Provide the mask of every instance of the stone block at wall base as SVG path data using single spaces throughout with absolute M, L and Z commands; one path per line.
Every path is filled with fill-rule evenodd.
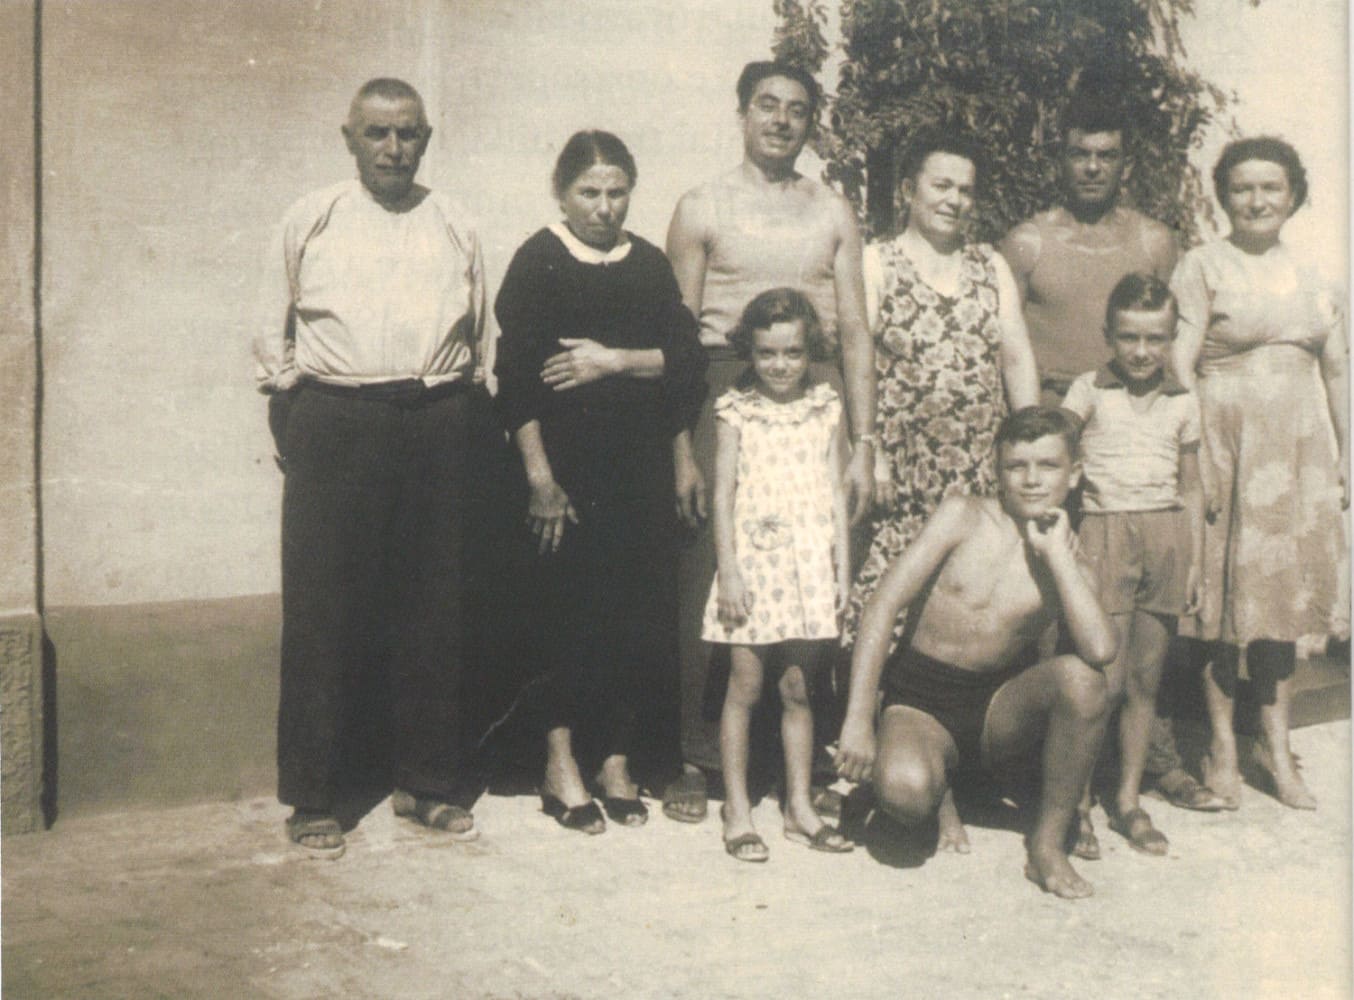
M 0 618 L 0 833 L 6 836 L 39 831 L 44 828 L 42 801 L 43 784 L 44 706 L 42 620 L 36 613 Z

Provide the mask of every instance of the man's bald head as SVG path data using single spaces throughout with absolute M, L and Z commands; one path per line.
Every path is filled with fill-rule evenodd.
M 408 195 L 431 133 L 420 96 L 415 89 L 403 81 L 387 78 L 376 78 L 363 85 L 353 99 L 347 122 L 341 127 L 347 146 L 355 159 L 361 181 L 377 200 L 388 207 L 392 207 Z

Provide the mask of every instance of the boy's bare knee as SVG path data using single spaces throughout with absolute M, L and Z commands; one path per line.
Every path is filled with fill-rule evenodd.
M 1110 702 L 1110 696 L 1105 674 L 1093 668 L 1076 656 L 1065 655 L 1058 658 L 1056 672 L 1059 700 L 1079 717 L 1089 720 L 1098 719 L 1107 712 Z
M 894 818 L 905 823 L 918 823 L 935 814 L 944 795 L 945 787 L 943 772 L 938 774 L 922 760 L 892 762 L 875 777 L 875 790 L 879 805 Z

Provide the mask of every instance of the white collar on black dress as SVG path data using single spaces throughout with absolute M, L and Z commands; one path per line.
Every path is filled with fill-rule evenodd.
M 622 229 L 616 244 L 609 250 L 602 251 L 583 242 L 574 235 L 565 222 L 559 221 L 547 227 L 559 239 L 574 258 L 583 263 L 597 265 L 615 263 L 627 257 L 632 245 L 627 233 Z

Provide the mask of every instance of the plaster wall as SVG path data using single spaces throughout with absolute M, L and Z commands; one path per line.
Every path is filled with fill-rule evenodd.
M 0 238 L 4 264 L 0 265 L 0 617 L 37 612 L 37 541 L 35 456 L 37 351 L 34 298 L 36 217 L 34 191 L 34 4 L 28 1 L 0 3 L 0 119 L 7 123 L 6 151 L 0 158 L 0 212 L 4 222 Z
M 6 674 L 6 827 L 16 831 L 14 802 L 34 816 L 40 766 L 58 771 L 63 814 L 152 802 L 257 794 L 270 786 L 277 655 L 278 522 L 281 487 L 248 352 L 261 251 L 286 205 L 310 189 L 352 174 L 338 131 L 354 87 L 373 75 L 403 76 L 424 92 L 435 129 L 420 180 L 453 193 L 480 220 L 492 292 L 519 242 L 556 216 L 547 177 L 562 142 L 578 127 L 607 127 L 628 141 L 641 170 L 628 227 L 659 244 L 680 193 L 740 159 L 732 84 L 743 61 L 765 57 L 774 24 L 770 0 L 393 0 L 377 5 L 356 0 L 47 0 L 43 4 L 42 334 L 34 336 L 31 286 L 33 207 L 31 0 L 0 0 L 0 104 L 13 128 L 0 167 L 6 265 L 0 272 L 0 626 Z M 1347 272 L 1347 12 L 1339 0 L 1196 0 L 1200 18 L 1183 26 L 1190 60 L 1203 75 L 1238 94 L 1237 122 L 1242 132 L 1278 131 L 1299 146 L 1311 173 L 1314 205 L 1293 219 L 1287 234 L 1342 280 Z M 38 594 L 33 462 L 35 368 L 39 341 L 44 365 L 42 594 Z M 37 607 L 45 603 L 56 685 L 36 691 Z M 43 697 L 61 723 L 49 757 L 40 759 Z M 1196 155 L 1207 170 L 1226 136 L 1217 128 Z M 25 642 L 9 642 L 6 623 L 24 630 Z
M 251 316 L 261 252 L 281 212 L 303 192 L 353 173 L 338 131 L 352 90 L 375 75 L 403 76 L 423 91 L 436 130 L 420 180 L 450 191 L 479 219 L 494 287 L 520 241 L 557 215 L 547 187 L 554 156 L 571 131 L 588 126 L 609 128 L 629 142 L 641 170 L 629 228 L 661 244 L 673 205 L 682 190 L 739 159 L 732 86 L 742 62 L 766 55 L 773 22 L 770 4 L 705 1 L 668 5 L 607 0 L 498 3 L 334 0 L 205 4 L 181 0 L 69 0 L 44 6 L 44 350 L 48 404 L 43 439 L 47 602 L 59 606 L 195 599 L 277 591 L 280 478 L 251 374 Z
M 240 0 L 222 5 L 179 0 L 66 0 L 43 5 L 44 179 L 43 353 L 46 401 L 42 442 L 45 600 L 57 606 L 201 599 L 277 591 L 280 479 L 251 375 L 251 318 L 261 250 L 282 210 L 303 192 L 352 173 L 337 130 L 355 84 L 375 74 L 404 76 L 425 93 L 436 131 L 420 179 L 452 192 L 479 220 L 494 286 L 521 239 L 556 216 L 546 178 L 566 135 L 583 126 L 608 127 L 629 142 L 641 170 L 629 225 L 660 244 L 679 193 L 740 158 L 731 84 L 743 61 L 765 55 L 775 21 L 769 0 L 688 0 L 680 4 L 618 0 L 396 0 L 378 5 L 352 0 Z M 1243 132 L 1278 131 L 1297 143 L 1311 170 L 1314 204 L 1294 219 L 1288 234 L 1341 279 L 1347 274 L 1347 12 L 1341 0 L 1198 0 L 1198 16 L 1182 25 L 1191 65 L 1240 98 L 1234 114 Z M 22 607 L 32 559 L 30 517 L 21 508 L 0 530 L 17 533 L 19 559 L 0 569 L 0 606 Z M 22 214 L 23 162 L 6 160 L 5 198 Z M 21 408 L 0 439 L 20 455 L 32 442 Z M 19 468 L 0 484 L 0 503 L 20 503 L 32 489 Z M 8 335 L 24 322 L 6 312 L 0 350 L 29 349 Z M 1206 170 L 1226 135 L 1218 127 L 1197 154 Z M 23 366 L 5 365 L 5 388 L 25 389 Z M 5 310 L 24 307 L 22 294 L 5 296 Z M 22 103 L 22 89 L 5 88 L 6 102 Z
M 1284 239 L 1348 290 L 1349 262 L 1349 7 L 1345 0 L 1266 0 L 1258 5 L 1242 0 L 1197 0 L 1195 17 L 1181 24 L 1189 63 L 1201 74 L 1237 96 L 1233 117 L 1241 135 L 1275 134 L 1295 145 L 1310 176 L 1310 203 L 1285 226 Z M 1220 127 L 1212 129 L 1193 158 L 1207 177 L 1229 135 Z M 1226 218 L 1218 212 L 1219 229 L 1226 233 Z

